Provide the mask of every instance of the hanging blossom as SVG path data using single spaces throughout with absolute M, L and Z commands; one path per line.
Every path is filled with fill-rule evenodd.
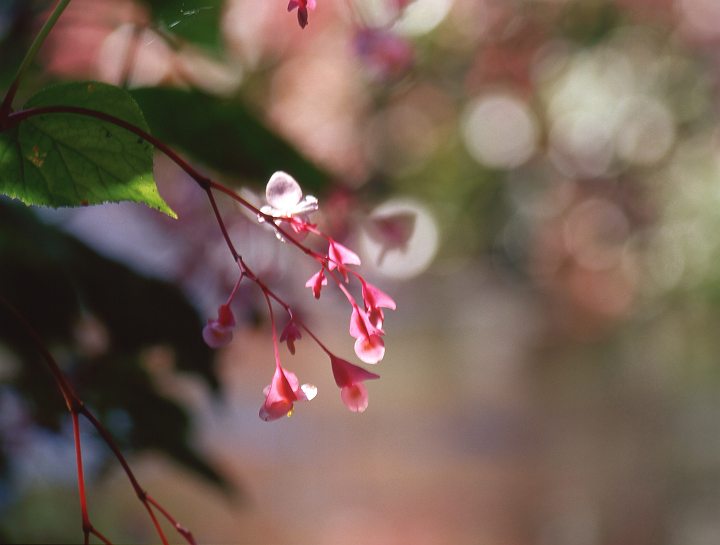
M 219 348 L 227 345 L 232 341 L 233 335 L 233 329 L 236 324 L 235 319 L 229 304 L 222 304 L 218 310 L 218 318 L 214 319 L 209 319 L 202 332 L 203 340 L 212 348 Z
M 282 368 L 278 360 L 271 384 L 265 387 L 263 391 L 266 398 L 260 409 L 259 414 L 260 418 L 265 421 L 275 420 L 292 414 L 295 401 L 308 401 L 313 399 L 317 393 L 317 389 L 315 386 L 308 384 L 299 385 L 299 381 L 295 374 Z
M 383 308 L 395 310 L 397 305 L 391 297 L 375 286 L 367 282 L 361 277 L 360 278 L 362 289 L 362 295 L 365 307 L 370 322 L 376 329 L 381 329 L 384 321 L 384 317 Z
M 381 378 L 376 374 L 368 371 L 362 368 L 336 356 L 330 355 L 332 370 L 336 385 L 341 388 L 341 398 L 346 407 L 353 412 L 364 412 L 368 405 L 368 394 L 363 382 L 367 380 Z
M 290 174 L 279 171 L 271 176 L 266 188 L 266 204 L 259 209 L 253 207 L 259 221 L 273 227 L 281 241 L 290 242 L 319 263 L 320 269 L 310 277 L 304 285 L 311 289 L 314 298 L 319 299 L 322 291 L 331 282 L 343 293 L 351 307 L 349 333 L 355 339 L 354 350 L 360 360 L 368 364 L 378 364 L 385 355 L 384 329 L 385 319 L 384 310 L 396 310 L 396 303 L 388 294 L 366 280 L 355 268 L 361 265 L 360 257 L 348 247 L 319 230 L 316 224 L 310 222 L 309 215 L 318 210 L 318 200 L 310 195 L 304 196 L 299 184 Z M 352 412 L 364 412 L 368 405 L 368 393 L 364 381 L 380 377 L 333 354 L 302 321 L 296 317 L 291 307 L 256 276 L 238 254 L 234 252 L 240 271 L 240 276 L 226 303 L 218 308 L 218 318 L 209 320 L 203 331 L 203 339 L 212 347 L 224 346 L 231 341 L 235 320 L 229 307 L 242 279 L 246 278 L 255 283 L 262 291 L 268 304 L 273 337 L 276 368 L 271 382 L 263 391 L 265 398 L 259 412 L 260 418 L 268 422 L 292 414 L 295 402 L 314 399 L 318 389 L 309 384 L 300 384 L 295 374 L 283 368 L 279 356 L 279 344 L 285 342 L 290 354 L 295 354 L 297 342 L 303 338 L 302 330 L 306 331 L 310 336 L 331 359 L 332 372 L 336 383 L 341 390 L 341 400 Z M 278 338 L 272 304 L 279 304 L 290 316 Z M 327 245 L 326 253 L 317 252 L 300 241 L 309 234 L 323 239 Z M 351 292 L 356 285 L 362 301 L 362 307 Z

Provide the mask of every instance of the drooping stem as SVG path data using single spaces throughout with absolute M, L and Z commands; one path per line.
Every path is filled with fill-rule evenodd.
M 56 23 L 62 13 L 71 1 L 69 0 L 59 0 L 49 17 L 45 22 L 32 43 L 18 69 L 12 83 L 7 92 L 0 107 L 0 127 L 7 117 L 11 109 L 12 103 L 22 78 L 34 59 L 36 55 L 49 33 Z
M 214 214 L 226 244 L 233 257 L 236 262 L 241 259 L 241 257 L 234 246 L 221 215 L 211 188 L 206 188 L 206 192 Z

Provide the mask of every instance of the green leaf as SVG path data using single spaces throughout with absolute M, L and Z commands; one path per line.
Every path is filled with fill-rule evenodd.
M 153 178 L 153 150 L 151 145 L 121 127 L 88 116 L 75 114 L 50 114 L 31 117 L 24 120 L 15 128 L 0 134 L 0 193 L 19 199 L 26 204 L 56 207 L 96 204 L 125 201 L 143 203 L 172 217 L 177 217 L 159 194 Z M 79 82 L 50 87 L 37 94 L 25 104 L 26 109 L 47 106 L 74 106 L 100 111 L 122 119 L 146 131 L 147 126 L 141 111 L 129 93 L 117 87 L 97 82 Z
M 230 176 L 266 182 L 274 171 L 283 170 L 293 175 L 300 183 L 305 191 L 319 193 L 329 185 L 329 175 L 300 154 L 294 147 L 270 129 L 249 109 L 237 99 L 223 99 L 196 91 L 167 88 L 144 88 L 131 91 L 133 96 L 140 105 L 154 134 L 165 142 L 181 149 L 207 166 Z
M 152 13 L 154 19 L 160 29 L 200 46 L 207 50 L 216 51 L 222 50 L 222 42 L 220 33 L 223 4 L 223 0 L 145 0 Z

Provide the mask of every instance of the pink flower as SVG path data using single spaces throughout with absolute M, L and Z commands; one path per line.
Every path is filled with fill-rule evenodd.
M 287 324 L 281 334 L 280 338 L 280 342 L 287 342 L 288 349 L 294 356 L 295 352 L 295 348 L 294 343 L 302 337 L 300 329 L 297 325 L 294 320 L 291 319 Z
M 330 238 L 328 253 L 329 262 L 328 263 L 328 269 L 332 271 L 336 268 L 343 276 L 346 282 L 348 281 L 348 270 L 346 265 L 360 265 L 361 263 L 359 256 L 344 246 Z
M 333 375 L 337 386 L 341 388 L 341 398 L 344 404 L 353 412 L 364 412 L 368 405 L 368 397 L 367 390 L 362 383 L 366 380 L 381 378 L 378 375 L 370 372 L 360 367 L 340 358 L 330 355 Z
M 358 31 L 354 40 L 356 54 L 362 60 L 373 77 L 382 80 L 397 78 L 404 74 L 413 63 L 414 53 L 411 44 L 405 39 L 384 29 L 365 28 Z
M 349 331 L 351 336 L 356 339 L 354 347 L 356 355 L 364 362 L 370 364 L 375 364 L 382 360 L 384 356 L 385 348 L 384 342 L 381 337 L 384 333 L 383 331 L 372 324 L 366 312 L 358 308 L 357 305 L 353 304 L 353 310 L 351 315 Z
M 227 345 L 232 341 L 233 335 L 232 330 L 236 324 L 234 316 L 228 304 L 224 304 L 219 307 L 217 319 L 210 319 L 203 329 L 202 334 L 204 341 L 212 348 L 219 348 Z
M 269 421 L 278 419 L 284 416 L 290 416 L 293 410 L 293 404 L 297 401 L 311 400 L 317 395 L 317 387 L 307 384 L 299 385 L 299 381 L 294 373 L 284 370 L 278 363 L 271 384 L 266 387 L 263 392 L 266 396 L 265 402 L 261 407 L 259 413 L 260 418 L 265 421 Z
M 394 250 L 406 251 L 409 242 L 414 232 L 416 223 L 416 214 L 412 212 L 399 212 L 390 215 L 380 216 L 372 218 L 367 224 L 367 232 L 370 237 L 381 246 L 382 249 L 378 257 L 378 265 L 381 265 L 387 253 Z
M 361 277 L 362 295 L 365 307 L 370 323 L 381 330 L 384 320 L 384 315 L 382 308 L 396 310 L 396 305 L 393 299 L 388 295 L 375 286 L 366 282 Z
M 288 12 L 289 12 L 296 8 L 299 10 L 297 16 L 300 27 L 303 28 L 308 25 L 308 9 L 314 10 L 316 6 L 315 0 L 290 0 L 287 8 Z
M 314 297 L 319 300 L 322 286 L 327 285 L 327 280 L 324 274 L 324 269 L 322 269 L 317 273 L 316 273 L 306 282 L 305 287 L 308 287 L 312 289 Z

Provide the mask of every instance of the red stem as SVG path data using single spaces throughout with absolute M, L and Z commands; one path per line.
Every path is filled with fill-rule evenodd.
M 84 543 L 87 545 L 89 541 L 89 537 L 92 527 L 90 523 L 88 512 L 85 485 L 82 456 L 80 435 L 78 414 L 75 410 L 71 412 L 73 429 L 73 433 L 76 456 L 79 495 L 80 501 L 82 521 L 82 528 L 84 536 Z
M 197 544 L 191 531 L 180 524 L 164 507 L 148 494 L 146 494 L 147 501 L 154 507 L 175 527 L 176 531 L 182 535 L 190 545 L 197 545 Z
M 221 230 L 224 239 L 235 261 L 237 261 L 241 259 L 233 244 L 219 210 L 211 188 L 209 187 L 205 189 L 217 222 Z
M 160 508 L 156 501 L 148 499 L 148 495 L 140 485 L 123 454 L 108 431 L 85 405 L 73 389 L 54 358 L 45 346 L 40 336 L 20 312 L 4 297 L 0 294 L 0 304 L 6 307 L 28 335 L 42 356 L 48 368 L 53 376 L 71 414 L 78 475 L 78 484 L 82 516 L 84 543 L 88 543 L 90 534 L 94 535 L 107 545 L 111 545 L 110 540 L 92 526 L 88 514 L 79 427 L 79 415 L 83 416 L 91 423 L 98 433 L 114 454 L 116 458 L 123 468 L 136 494 L 145 507 L 149 514 L 163 545 L 170 545 L 152 509 L 151 504 L 157 506 L 166 518 L 170 516 L 164 508 Z M 186 540 L 191 545 L 196 545 L 191 533 L 185 529 L 172 519 L 177 530 Z

